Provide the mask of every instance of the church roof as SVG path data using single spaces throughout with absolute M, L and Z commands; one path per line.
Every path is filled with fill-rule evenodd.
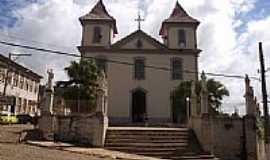
M 114 33 L 117 34 L 116 20 L 108 13 L 105 6 L 103 2 L 103 0 L 99 0 L 97 4 L 93 7 L 91 11 L 85 15 L 79 18 L 79 19 L 81 22 L 86 21 L 105 21 L 112 22 L 113 24 Z
M 161 43 L 157 40 L 149 35 L 143 31 L 142 30 L 138 30 L 134 32 L 112 45 L 112 48 L 122 48 L 120 47 L 126 44 L 134 39 L 138 37 L 140 37 L 146 40 L 154 46 L 159 49 L 169 49 L 165 45 Z
M 174 10 L 173 8 L 173 11 L 169 17 L 170 18 L 167 18 L 164 22 L 163 20 L 162 26 L 160 31 L 160 35 L 162 35 L 163 34 L 164 26 L 165 23 L 190 23 L 194 24 L 199 25 L 200 22 L 189 15 L 179 3 L 177 0 Z

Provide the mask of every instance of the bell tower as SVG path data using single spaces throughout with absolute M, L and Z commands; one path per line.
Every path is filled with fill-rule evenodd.
M 111 45 L 112 40 L 115 34 L 117 34 L 116 20 L 111 16 L 109 14 L 106 9 L 102 0 L 99 0 L 98 2 L 89 13 L 79 18 L 80 21 L 83 29 L 82 33 L 82 37 L 81 46 L 104 47 L 109 48 Z
M 188 15 L 188 14 L 183 8 L 177 1 L 174 9 L 169 18 L 163 21 L 162 26 L 159 33 L 162 37 L 164 43 L 168 48 L 173 49 L 197 49 L 197 27 L 199 26 L 200 22 L 197 20 Z

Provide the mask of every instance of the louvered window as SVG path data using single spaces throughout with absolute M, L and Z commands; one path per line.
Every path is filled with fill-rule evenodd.
M 100 43 L 102 38 L 101 32 L 101 28 L 99 27 L 94 27 L 93 41 L 93 43 Z
M 178 30 L 178 44 L 180 48 L 185 48 L 186 46 L 186 35 L 185 31 L 181 29 L 182 30 Z

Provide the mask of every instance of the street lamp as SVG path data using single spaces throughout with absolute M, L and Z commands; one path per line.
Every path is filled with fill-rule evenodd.
M 9 55 L 8 59 L 9 59 L 7 63 L 7 71 L 6 71 L 4 83 L 3 96 L 6 96 L 6 90 L 8 83 L 7 83 L 9 75 L 11 62 L 12 61 L 11 57 L 12 59 L 12 56 L 20 57 L 21 56 L 32 56 L 32 54 L 21 54 L 9 53 Z

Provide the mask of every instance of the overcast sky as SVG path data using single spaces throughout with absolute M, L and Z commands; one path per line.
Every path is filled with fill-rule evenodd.
M 266 65 L 270 67 L 270 5 L 270 0 L 179 0 L 180 4 L 184 7 L 189 14 L 201 21 L 198 33 L 199 48 L 203 50 L 199 59 L 199 69 L 208 72 L 243 75 L 248 74 L 251 76 L 260 76 L 257 72 L 259 67 L 258 60 L 258 42 L 262 41 L 264 46 Z M 78 18 L 91 10 L 91 9 L 98 0 L 18 0 L 14 1 L 6 0 L 0 0 L 0 40 L 4 40 L 18 43 L 31 45 L 69 52 L 78 53 L 76 46 L 80 45 L 81 37 L 81 28 Z M 177 0 L 103 0 L 109 13 L 116 18 L 119 32 L 115 39 L 115 41 L 123 37 L 136 30 L 137 25 L 134 19 L 137 17 L 138 7 L 146 20 L 142 25 L 143 30 L 159 40 L 158 32 L 162 21 L 169 16 Z M 9 52 L 15 52 L 22 53 L 31 52 L 34 56 L 17 59 L 17 61 L 44 75 L 48 68 L 54 68 L 56 75 L 56 80 L 64 79 L 65 75 L 63 68 L 68 65 L 69 61 L 74 59 L 43 53 L 39 53 L 0 45 L 1 54 L 6 54 Z M 243 112 L 244 95 L 244 81 L 238 79 L 216 78 L 225 84 L 230 91 L 231 96 L 225 100 L 223 110 L 230 112 L 234 111 L 235 107 L 241 106 L 240 111 Z M 252 81 L 256 95 L 261 101 L 260 86 L 258 82 Z

